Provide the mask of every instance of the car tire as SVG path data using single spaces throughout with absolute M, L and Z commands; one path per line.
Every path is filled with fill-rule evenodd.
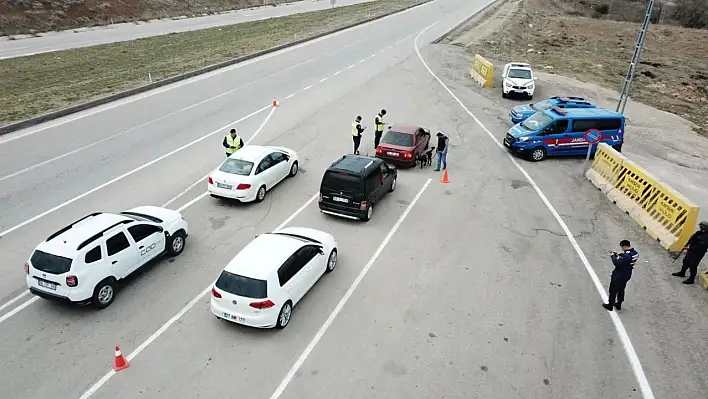
M 529 95 L 531 96 L 528 96 L 528 100 L 533 100 L 533 95 Z
M 299 167 L 298 163 L 296 160 L 291 167 L 290 170 L 288 177 L 293 177 L 297 174 Z
M 389 192 L 393 192 L 395 190 L 397 182 L 397 178 L 395 178 L 392 180 L 391 187 L 389 190 Z
M 502 88 L 502 98 L 507 98 L 508 96 L 506 93 L 505 94 Z
M 170 257 L 179 256 L 182 252 L 186 244 L 186 234 L 180 230 L 173 235 L 169 236 L 167 244 L 168 244 L 167 248 L 167 252 Z
M 529 152 L 529 159 L 534 162 L 538 162 L 543 160 L 547 157 L 547 153 L 544 147 L 536 147 Z
M 255 202 L 260 203 L 265 199 L 267 190 L 265 185 L 261 185 L 263 186 L 259 187 L 255 200 Z
M 624 143 L 619 143 L 621 144 L 618 144 L 612 147 L 616 151 L 621 153 L 622 148 L 622 144 Z
M 292 302 L 288 300 L 283 306 L 279 312 L 275 327 L 278 329 L 284 329 L 289 323 L 291 319 L 293 307 Z
M 361 220 L 369 222 L 368 221 L 372 219 L 374 206 L 373 203 L 369 205 L 366 212 L 367 212 L 362 218 L 361 216 Z
M 94 289 L 93 295 L 91 299 L 91 305 L 96 309 L 104 309 L 111 305 L 115 299 L 116 287 L 116 281 L 114 278 L 110 277 L 105 279 L 98 283 Z
M 334 248 L 330 253 L 328 259 L 327 266 L 325 272 L 325 273 L 329 273 L 333 271 L 336 267 L 337 261 L 337 257 L 338 253 L 336 248 Z

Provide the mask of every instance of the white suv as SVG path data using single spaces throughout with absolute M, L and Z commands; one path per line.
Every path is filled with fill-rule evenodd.
M 502 73 L 502 97 L 506 98 L 511 94 L 517 94 L 525 96 L 532 100 L 535 90 L 535 82 L 538 78 L 534 75 L 530 64 L 514 62 L 506 64 Z
M 118 214 L 97 212 L 86 216 L 59 230 L 38 245 L 25 265 L 26 283 L 31 293 L 43 298 L 84 304 L 90 303 L 99 310 L 108 307 L 114 300 L 117 281 L 126 277 L 147 263 L 165 254 L 176 256 L 183 251 L 188 233 L 188 224 L 177 211 L 153 206 L 140 206 Z

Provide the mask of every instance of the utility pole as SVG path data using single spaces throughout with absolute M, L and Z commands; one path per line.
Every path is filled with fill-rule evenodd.
M 644 44 L 649 25 L 650 25 L 655 0 L 649 0 L 647 9 L 643 24 L 636 44 L 634 53 L 625 78 L 620 98 L 616 111 L 622 113 L 624 112 L 628 98 L 631 86 L 636 74 L 636 70 L 644 48 Z

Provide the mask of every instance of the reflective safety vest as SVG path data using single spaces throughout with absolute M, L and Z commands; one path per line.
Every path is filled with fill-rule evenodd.
M 383 116 L 382 116 L 379 114 L 378 114 L 375 119 L 375 131 L 378 132 L 382 132 L 384 129 L 384 123 Z
M 356 137 L 357 136 L 359 136 L 359 131 L 357 127 L 361 124 L 360 123 L 355 121 L 355 122 L 352 123 L 352 135 Z
M 229 144 L 229 148 L 226 148 L 226 153 L 228 154 L 232 154 L 237 151 L 241 143 L 241 139 L 238 135 L 234 138 L 232 138 L 230 134 L 226 134 L 226 141 L 228 146 Z M 231 148 L 231 147 L 235 147 L 236 148 Z

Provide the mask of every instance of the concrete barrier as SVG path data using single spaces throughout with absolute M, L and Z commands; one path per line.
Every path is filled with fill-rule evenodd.
M 675 190 L 605 143 L 599 143 L 591 168 L 586 173 L 587 178 L 597 187 L 615 204 L 629 215 L 668 251 L 680 252 L 696 229 L 699 207 Z
M 474 58 L 472 69 L 470 71 L 470 76 L 479 84 L 484 88 L 494 88 L 494 68 L 493 64 L 485 59 L 480 55 L 476 54 Z

